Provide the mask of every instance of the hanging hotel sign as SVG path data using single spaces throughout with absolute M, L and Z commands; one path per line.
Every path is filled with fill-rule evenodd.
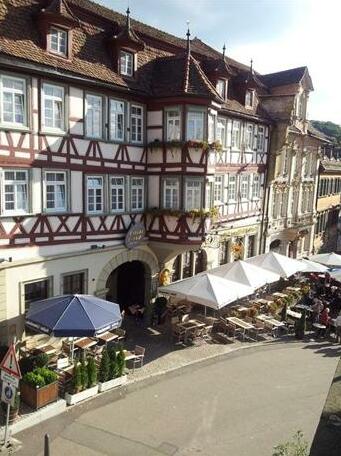
M 141 223 L 137 223 L 133 225 L 132 225 L 128 231 L 125 238 L 125 244 L 128 249 L 132 249 L 138 246 L 144 239 L 146 234 L 144 225 Z

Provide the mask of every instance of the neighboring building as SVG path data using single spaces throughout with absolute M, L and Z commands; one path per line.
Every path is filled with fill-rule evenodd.
M 269 88 L 269 93 L 261 99 L 264 107 L 276 122 L 276 126 L 272 130 L 267 184 L 265 232 L 264 239 L 264 251 L 272 250 L 292 257 L 299 258 L 312 253 L 314 237 L 314 227 L 316 212 L 315 205 L 318 175 L 318 170 L 321 147 L 325 142 L 325 138 L 309 125 L 307 118 L 307 105 L 310 91 L 313 90 L 312 82 L 306 67 L 263 76 L 262 80 Z
M 340 214 L 341 206 L 341 151 L 329 146 L 326 150 L 320 164 L 318 189 L 317 198 L 317 220 L 315 226 L 315 236 L 314 247 L 315 253 L 332 252 L 341 252 L 341 238 L 340 234 L 341 226 Z
M 118 301 L 124 308 L 135 302 L 147 304 L 155 294 L 161 270 L 163 280 L 184 278 L 213 266 L 260 253 L 274 241 L 284 241 L 283 251 L 306 232 L 305 250 L 311 250 L 315 187 L 319 139 L 306 129 L 305 114 L 307 96 L 312 87 L 306 68 L 264 76 L 214 50 L 198 39 L 181 39 L 123 16 L 87 0 L 11 0 L 0 6 L 0 164 L 1 170 L 0 239 L 2 263 L 0 269 L 0 340 L 15 335 L 21 337 L 24 327 L 24 315 L 31 301 L 66 293 L 88 293 Z M 281 221 L 286 203 L 273 190 L 288 186 L 294 190 L 293 214 Z M 271 188 L 265 202 L 275 209 L 267 219 L 263 205 L 271 133 L 272 138 L 269 182 Z M 287 153 L 280 169 L 278 161 L 286 149 Z M 299 160 L 292 160 L 290 154 L 295 152 Z M 297 244 L 290 253 L 296 255 Z

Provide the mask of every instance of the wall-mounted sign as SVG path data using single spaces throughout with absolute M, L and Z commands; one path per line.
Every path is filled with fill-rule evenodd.
M 125 238 L 125 244 L 128 249 L 132 249 L 138 246 L 144 239 L 146 234 L 144 225 L 141 223 L 137 223 L 133 225 L 132 225 L 128 231 Z

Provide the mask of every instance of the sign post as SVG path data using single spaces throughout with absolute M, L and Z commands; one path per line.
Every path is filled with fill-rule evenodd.
M 2 386 L 1 401 L 7 403 L 6 423 L 5 427 L 4 444 L 2 445 L 6 446 L 8 441 L 9 433 L 9 422 L 10 406 L 14 404 L 15 400 L 16 390 L 19 384 L 19 380 L 21 379 L 21 374 L 20 369 L 15 350 L 15 346 L 12 344 L 9 348 L 7 352 L 0 365 L 1 372 Z

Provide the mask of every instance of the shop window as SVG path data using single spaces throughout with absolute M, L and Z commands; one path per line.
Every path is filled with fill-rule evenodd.
M 83 272 L 79 272 L 70 274 L 66 274 L 62 276 L 62 294 L 66 295 L 69 294 L 83 294 L 87 292 L 86 281 L 86 271 L 81 271 Z
M 219 265 L 222 265 L 227 263 L 228 262 L 229 246 L 229 241 L 220 241 L 219 248 Z
M 52 295 L 52 277 L 48 277 L 50 278 L 46 278 L 26 283 L 23 284 L 24 304 L 24 309 L 25 313 L 27 312 L 31 303 L 41 300 L 46 299 Z
M 248 243 L 247 258 L 249 258 L 255 256 L 255 235 L 252 235 L 248 237 Z

